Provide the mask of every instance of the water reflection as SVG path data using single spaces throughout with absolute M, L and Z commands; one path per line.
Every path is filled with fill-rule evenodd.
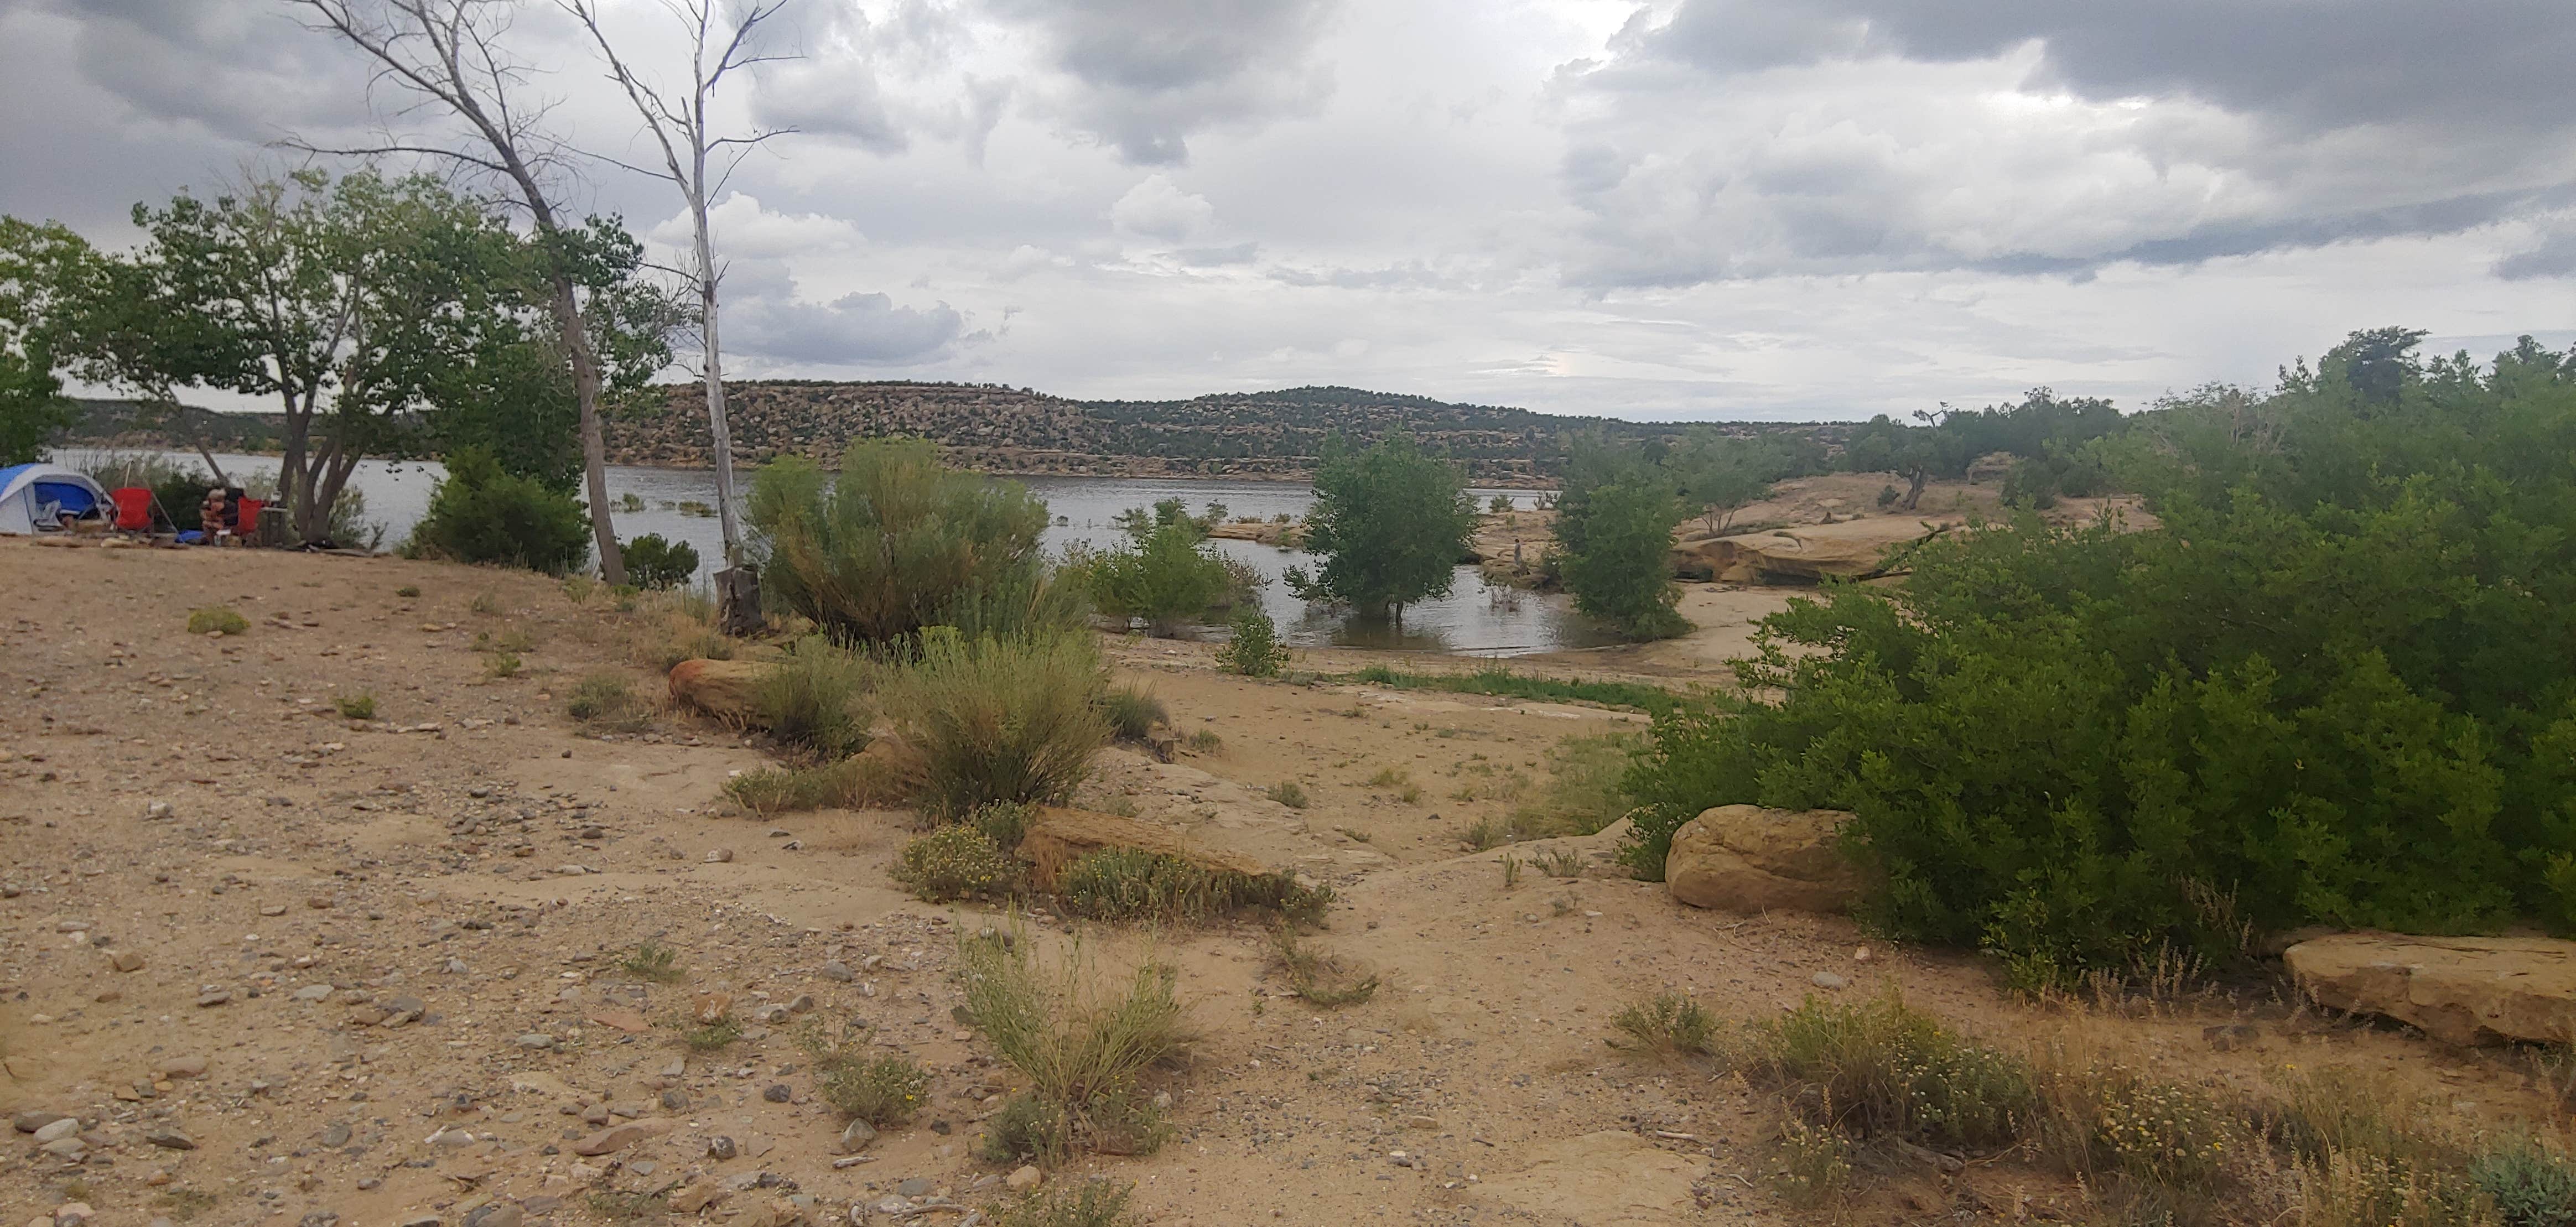
M 1312 554 L 1221 538 L 1212 547 L 1253 567 L 1270 581 L 1262 590 L 1262 601 L 1289 644 L 1505 656 L 1605 644 L 1614 641 L 1560 597 L 1487 590 L 1472 567 L 1460 567 L 1450 594 L 1408 607 L 1401 624 L 1308 607 L 1288 592 L 1279 575 L 1289 566 L 1320 564 Z M 1113 519 L 1121 511 L 1179 497 L 1196 513 L 1217 502 L 1233 517 L 1301 516 L 1313 502 L 1312 488 L 1301 484 L 1094 477 L 1035 477 L 1021 480 L 1048 504 L 1053 521 L 1042 539 L 1050 551 L 1059 553 L 1072 545 L 1109 546 L 1121 537 Z M 705 471 L 611 466 L 607 475 L 620 535 L 630 539 L 650 532 L 695 546 L 702 560 L 701 578 L 721 563 L 721 534 L 715 518 L 682 509 L 713 502 L 713 476 Z M 367 516 L 385 524 L 387 545 L 400 541 L 423 514 L 442 469 L 434 463 L 368 461 L 353 474 L 350 485 L 367 496 Z M 274 471 L 275 459 L 218 455 L 229 472 Z M 1534 506 L 1535 492 L 1474 490 L 1479 508 L 1500 493 L 1524 509 Z M 194 464 L 194 457 L 173 453 L 172 459 Z

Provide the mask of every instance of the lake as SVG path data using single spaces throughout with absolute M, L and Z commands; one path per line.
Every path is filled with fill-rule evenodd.
M 1312 555 L 1243 541 L 1215 540 L 1212 547 L 1249 564 L 1272 581 L 1263 590 L 1263 603 L 1291 645 L 1369 647 L 1493 656 L 1518 655 L 1614 642 L 1561 597 L 1509 590 L 1487 591 L 1472 567 L 1459 567 L 1451 595 L 1409 607 L 1401 627 L 1310 607 L 1290 594 L 1278 577 L 1289 566 L 1318 564 Z M 1179 497 L 1195 512 L 1220 502 L 1231 516 L 1302 516 L 1314 500 L 1306 484 L 1050 476 L 1017 479 L 1046 502 L 1054 519 L 1043 540 L 1054 553 L 1076 544 L 1105 547 L 1121 538 L 1112 520 L 1120 511 Z M 714 481 L 710 471 L 611 466 L 606 474 L 612 501 L 624 505 L 632 494 L 643 509 L 614 512 L 621 539 L 654 533 L 695 546 L 702 561 L 701 578 L 721 560 L 721 531 L 712 515 L 681 510 L 683 504 L 713 505 Z M 445 471 L 434 462 L 365 461 L 353 474 L 349 486 L 365 495 L 367 518 L 385 525 L 387 545 L 400 541 L 425 513 L 431 492 Z M 274 472 L 275 459 L 217 453 L 228 473 Z M 1499 494 L 1528 509 L 1538 496 L 1534 491 L 1474 490 L 1479 508 Z M 192 454 L 168 453 L 172 460 L 203 468 Z

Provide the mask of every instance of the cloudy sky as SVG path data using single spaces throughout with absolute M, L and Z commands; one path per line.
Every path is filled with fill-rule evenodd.
M 1839 418 L 2005 399 L 2037 383 L 2138 405 L 2211 379 L 2255 384 L 2356 328 L 2405 323 L 2484 356 L 2526 331 L 2562 347 L 2576 335 L 2576 6 L 2561 0 L 956 0 L 793 0 L 772 49 L 793 53 L 725 98 L 730 125 L 797 129 L 744 164 L 717 212 L 733 370 L 744 375 L 992 381 L 1090 397 L 1161 397 L 1328 382 L 1554 411 L 1679 418 Z M 326 37 L 300 29 L 285 0 L 0 0 L 0 212 L 62 219 L 105 242 L 129 241 L 128 206 L 281 163 L 280 138 L 331 139 L 426 122 Z M 566 140 L 620 158 L 646 156 L 622 104 L 548 0 L 529 0 L 508 37 Z M 594 162 L 568 192 L 659 240 L 682 239 L 669 187 Z M 677 54 L 660 0 L 609 0 L 613 32 L 649 67 Z

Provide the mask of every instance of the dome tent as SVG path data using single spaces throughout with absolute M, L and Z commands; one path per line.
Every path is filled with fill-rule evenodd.
M 113 516 L 113 507 L 108 492 L 89 476 L 57 465 L 36 463 L 0 468 L 0 536 L 60 532 L 60 517 L 67 514 L 84 519 Z

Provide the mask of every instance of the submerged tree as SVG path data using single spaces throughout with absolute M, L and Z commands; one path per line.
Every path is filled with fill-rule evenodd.
M 1315 481 L 1316 502 L 1306 517 L 1306 547 L 1325 558 L 1317 572 L 1291 567 L 1283 578 L 1301 599 L 1348 605 L 1374 615 L 1401 618 L 1404 606 L 1450 592 L 1457 565 L 1466 553 L 1475 515 L 1457 466 L 1423 452 L 1409 436 L 1398 434 L 1358 452 L 1336 437 L 1327 441 Z

